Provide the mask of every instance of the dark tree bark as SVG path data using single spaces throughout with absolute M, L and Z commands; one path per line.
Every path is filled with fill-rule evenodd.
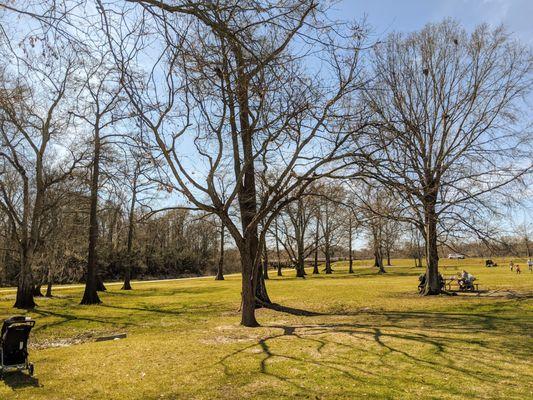
M 225 239 L 225 228 L 223 223 L 221 223 L 220 230 L 220 243 L 219 258 L 218 262 L 217 273 L 215 279 L 216 280 L 224 280 L 223 270 L 224 264 L 224 254 L 225 248 L 224 250 L 225 243 L 224 245 Z
M 121 289 L 124 290 L 132 290 L 131 281 L 131 277 L 133 260 L 133 256 L 132 252 L 135 224 L 135 213 L 134 215 L 137 195 L 137 186 L 138 176 L 140 172 L 140 161 L 137 161 L 135 170 L 134 172 L 132 188 L 132 195 L 128 219 L 127 247 L 127 262 L 125 274 L 124 283 Z
M 282 276 L 282 267 L 280 258 L 279 239 L 278 235 L 279 235 L 277 218 L 275 221 L 275 232 L 276 230 L 275 237 L 276 246 L 277 264 L 277 276 Z
M 16 301 L 14 307 L 21 309 L 33 309 L 36 305 L 33 294 L 33 279 L 32 275 L 31 266 L 27 259 L 25 250 L 22 251 L 21 267 L 18 284 L 17 290 Z
M 305 265 L 304 254 L 303 243 L 301 243 L 298 239 L 297 241 L 297 250 L 296 271 L 296 277 L 299 277 L 304 278 L 305 276 Z
M 87 266 L 86 281 L 84 293 L 81 303 L 83 305 L 100 304 L 101 302 L 97 292 L 98 288 L 97 271 L 97 253 L 98 231 L 98 222 L 97 217 L 99 176 L 100 168 L 100 156 L 101 146 L 99 133 L 98 129 L 95 129 L 94 143 L 93 166 L 91 184 L 90 207 L 89 228 L 88 262 Z M 100 123 L 97 121 L 96 126 Z
M 241 324 L 248 327 L 260 326 L 255 318 L 256 294 L 259 277 L 263 275 L 259 273 L 258 263 L 259 247 L 257 226 L 254 221 L 257 210 L 257 200 L 254 161 L 254 152 L 252 140 L 253 135 L 249 120 L 250 116 L 248 91 L 249 87 L 249 78 L 245 73 L 245 64 L 240 48 L 236 47 L 234 51 L 237 64 L 236 96 L 239 107 L 239 116 L 242 150 L 243 157 L 242 170 L 244 177 L 242 181 L 238 196 L 243 236 L 243 242 L 239 248 L 241 257 L 242 269 L 242 307 Z
M 263 244 L 263 255 L 264 253 L 263 260 L 263 278 L 265 279 L 269 279 L 268 272 L 269 261 L 268 256 L 268 250 L 266 244 L 266 239 Z
M 381 246 L 377 245 L 375 245 L 374 252 L 374 266 L 378 268 L 378 273 L 386 273 L 386 271 L 383 266 L 383 258 Z
M 33 296 L 36 297 L 43 297 L 42 290 L 41 292 L 42 285 L 40 284 L 38 284 L 34 286 L 33 292 Z
M 100 276 L 102 275 L 97 274 L 96 279 L 96 287 L 97 291 L 98 291 L 102 292 L 107 290 L 107 288 L 106 288 L 102 277 Z
M 45 297 L 49 298 L 53 297 L 52 294 L 53 276 L 53 272 L 52 263 L 50 263 L 48 264 L 47 275 L 47 287 L 45 295 Z
M 319 274 L 318 262 L 319 242 L 319 220 L 317 217 L 316 229 L 315 236 L 315 240 L 314 259 L 313 274 Z
M 349 272 L 350 274 L 354 272 L 353 269 L 353 254 L 352 247 L 353 233 L 352 220 L 350 217 L 349 224 Z
M 424 291 L 424 295 L 436 295 L 441 293 L 439 278 L 438 265 L 439 259 L 438 255 L 437 232 L 437 216 L 435 210 L 436 196 L 429 195 L 428 203 L 425 208 L 426 246 L 427 259 L 426 282 L 426 286 Z
M 333 271 L 331 267 L 331 252 L 329 243 L 326 242 L 324 250 L 325 256 L 325 273 L 328 274 L 332 274 Z
M 255 291 L 256 300 L 256 308 L 261 308 L 265 304 L 272 304 L 267 291 L 266 286 L 265 278 L 262 266 L 259 263 L 256 269 L 257 279 L 257 283 Z

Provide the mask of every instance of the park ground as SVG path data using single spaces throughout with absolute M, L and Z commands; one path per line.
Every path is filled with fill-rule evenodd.
M 292 271 L 286 270 L 283 278 L 272 277 L 267 285 L 272 300 L 293 309 L 291 313 L 263 309 L 256 311 L 261 328 L 239 327 L 240 276 L 232 276 L 223 281 L 204 279 L 133 284 L 135 290 L 126 292 L 113 285 L 102 295 L 103 305 L 80 307 L 81 287 L 57 290 L 53 299 L 38 299 L 38 308 L 27 313 L 38 321 L 31 338 L 30 358 L 36 365 L 35 377 L 19 374 L 8 375 L 0 383 L 0 399 L 64 400 L 73 399 L 448 399 L 533 399 L 533 337 L 533 276 L 521 260 L 522 275 L 509 271 L 506 260 L 498 259 L 499 267 L 486 269 L 479 258 L 462 260 L 440 260 L 444 276 L 454 275 L 464 268 L 476 276 L 483 292 L 479 295 L 421 297 L 416 294 L 417 277 L 422 271 L 407 260 L 394 260 L 386 275 L 378 275 L 368 261 L 357 261 L 354 275 L 348 275 L 346 263 L 336 263 L 334 275 L 309 276 L 304 280 L 295 278 Z M 12 308 L 14 293 L 0 290 L 0 319 L 21 312 Z M 127 339 L 95 342 L 95 338 L 114 333 L 127 333 Z

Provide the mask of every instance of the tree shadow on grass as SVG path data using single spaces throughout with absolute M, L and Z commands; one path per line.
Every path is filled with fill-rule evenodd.
M 125 325 L 127 326 L 138 325 L 134 323 L 123 319 L 119 321 L 114 318 L 110 318 L 106 319 L 94 317 L 90 317 L 78 315 L 74 313 L 69 313 L 65 312 L 61 313 L 47 310 L 39 309 L 33 309 L 32 312 L 39 315 L 43 317 L 52 317 L 61 318 L 61 320 L 44 324 L 38 324 L 32 331 L 38 331 L 43 329 L 47 329 L 69 323 L 75 321 L 82 321 L 106 325 Z
M 38 382 L 40 381 L 36 378 L 20 371 L 10 372 L 4 374 L 2 379 L 5 384 L 14 390 L 30 387 L 44 387 Z
M 314 394 L 314 389 L 284 371 L 279 362 L 290 362 L 290 368 L 318 369 L 329 375 L 355 382 L 364 382 L 382 390 L 389 390 L 392 384 L 379 376 L 391 376 L 398 380 L 403 380 L 396 373 L 399 363 L 415 370 L 425 371 L 435 377 L 450 376 L 460 380 L 463 376 L 490 394 L 490 390 L 500 390 L 501 381 L 513 380 L 513 371 L 499 368 L 492 359 L 502 354 L 512 355 L 516 361 L 526 363 L 530 356 L 528 349 L 518 338 L 528 336 L 531 326 L 527 318 L 479 313 L 414 312 L 406 311 L 374 311 L 356 314 L 332 314 L 330 320 L 321 313 L 322 318 L 315 323 L 307 322 L 291 325 L 268 325 L 263 327 L 282 331 L 261 338 L 223 357 L 219 362 L 224 368 L 224 373 L 231 376 L 231 366 L 241 355 L 254 349 L 260 350 L 259 373 L 278 379 L 309 395 Z M 424 379 L 425 372 L 417 381 L 405 381 L 405 385 L 419 384 L 433 387 L 436 395 L 447 393 L 463 397 L 478 397 L 474 390 L 468 394 L 453 379 L 450 385 L 445 386 L 439 379 Z M 372 369 L 358 363 L 359 358 L 371 359 Z M 287 338 L 293 341 L 287 348 Z
M 261 307 L 273 310 L 275 311 L 287 313 L 292 315 L 301 316 L 317 316 L 328 315 L 323 313 L 290 307 L 281 305 L 277 303 L 266 303 L 259 300 L 256 300 Z

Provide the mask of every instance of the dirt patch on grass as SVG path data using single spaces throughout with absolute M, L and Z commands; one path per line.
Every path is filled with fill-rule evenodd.
M 94 342 L 99 338 L 105 336 L 109 336 L 118 334 L 124 332 L 108 331 L 89 331 L 73 336 L 74 337 L 63 338 L 43 339 L 31 342 L 29 344 L 30 349 L 40 349 L 55 348 L 68 347 L 74 345 L 82 344 L 88 342 Z
M 489 290 L 481 292 L 474 294 L 480 297 L 499 298 L 518 299 L 522 299 L 533 298 L 533 291 L 518 291 L 507 289 L 499 289 L 495 290 Z

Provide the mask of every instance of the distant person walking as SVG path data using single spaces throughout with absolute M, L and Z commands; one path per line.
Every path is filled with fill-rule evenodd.
M 516 270 L 516 272 L 517 274 L 521 274 L 521 270 L 519 265 L 517 264 L 515 268 Z
M 532 272 L 533 272 L 533 262 L 530 257 L 527 262 L 528 268 L 529 271 Z
M 510 270 L 511 271 L 515 270 L 514 269 L 514 262 L 511 260 L 509 264 Z

